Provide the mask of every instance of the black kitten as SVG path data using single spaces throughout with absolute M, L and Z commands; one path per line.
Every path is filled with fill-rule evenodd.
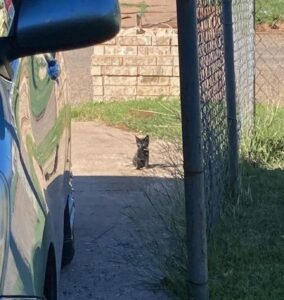
M 133 165 L 137 168 L 135 169 L 140 169 L 144 167 L 148 168 L 149 164 L 149 136 L 147 135 L 146 137 L 141 139 L 136 136 L 136 143 L 138 148 L 136 153 L 133 159 Z

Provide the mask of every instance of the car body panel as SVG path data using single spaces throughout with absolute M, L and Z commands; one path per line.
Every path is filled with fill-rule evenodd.
M 59 52 L 55 58 L 61 66 L 62 72 L 57 81 L 52 81 L 48 74 L 48 66 L 43 55 L 38 55 L 15 61 L 11 64 L 14 73 L 14 77 L 12 81 L 0 77 L 1 106 L 4 113 L 0 122 L 0 171 L 5 178 L 9 189 L 10 221 L 9 248 L 6 255 L 5 268 L 1 278 L 1 288 L 0 295 L 8 296 L 13 295 L 42 297 L 47 258 L 50 247 L 54 248 L 56 259 L 56 267 L 58 275 L 61 268 L 61 258 L 63 241 L 64 211 L 71 191 L 70 186 L 71 148 L 70 131 L 70 108 L 68 104 L 67 83 L 67 77 L 65 72 L 63 55 Z
M 62 264 L 68 263 L 72 260 L 74 253 L 73 223 L 74 219 L 74 202 L 72 197 L 71 180 L 71 111 L 68 103 L 67 80 L 62 53 L 49 53 L 34 55 L 42 52 L 69 50 L 100 43 L 112 38 L 118 33 L 120 26 L 120 15 L 118 0 L 92 1 L 46 1 L 0 0 L 0 202 L 1 206 L 0 217 L 0 238 L 0 299 L 16 299 L 47 298 L 51 300 L 57 299 L 59 275 Z M 62 72 L 58 78 L 60 68 Z

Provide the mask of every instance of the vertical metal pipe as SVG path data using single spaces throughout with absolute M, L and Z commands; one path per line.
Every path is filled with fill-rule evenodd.
M 257 48 L 256 39 L 257 39 L 256 34 L 256 0 L 253 0 L 253 13 L 254 31 L 254 72 L 253 91 L 253 102 L 254 100 L 253 107 L 253 125 L 252 132 L 254 136 L 256 132 L 256 122 L 255 124 L 256 118 L 256 63 L 257 65 L 256 57 L 257 59 L 256 52 L 256 46 Z
M 236 85 L 235 72 L 234 49 L 233 29 L 232 10 L 232 0 L 222 0 L 223 12 L 224 39 L 225 61 L 226 87 L 227 114 L 228 126 L 229 155 L 230 171 L 230 187 L 233 194 L 238 193 L 239 189 L 239 147 L 238 138 L 237 119 L 236 96 Z
M 197 25 L 196 4 L 196 0 L 177 0 L 177 8 L 179 47 L 180 75 L 181 105 L 183 143 L 184 167 L 185 202 L 186 210 L 187 232 L 189 270 L 189 283 L 190 299 L 201 300 L 209 300 L 208 283 L 207 241 L 206 230 L 206 213 L 204 187 L 204 175 L 201 124 L 200 97 L 198 46 Z

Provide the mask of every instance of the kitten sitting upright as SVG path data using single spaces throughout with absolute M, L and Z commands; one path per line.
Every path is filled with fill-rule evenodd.
M 148 168 L 149 166 L 149 137 L 148 134 L 145 138 L 141 138 L 141 139 L 136 136 L 136 143 L 138 148 L 136 153 L 133 159 L 133 165 L 137 168 L 135 169 L 140 169 L 144 167 Z

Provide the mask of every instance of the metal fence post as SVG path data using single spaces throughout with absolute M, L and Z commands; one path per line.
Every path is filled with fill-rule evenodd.
M 177 7 L 180 71 L 181 105 L 183 141 L 184 169 L 185 201 L 186 207 L 187 233 L 189 269 L 189 277 L 190 299 L 201 300 L 209 300 L 208 283 L 207 241 L 206 230 L 206 212 L 204 186 L 204 175 L 201 124 L 200 99 L 199 68 L 197 27 L 196 0 L 177 0 Z
M 254 32 L 254 71 L 253 90 L 253 101 L 254 99 L 253 108 L 253 127 L 252 131 L 253 133 L 253 137 L 256 133 L 256 0 L 254 0 L 253 3 L 253 14 Z
M 227 115 L 228 125 L 229 156 L 230 172 L 230 187 L 233 194 L 238 193 L 239 189 L 239 148 L 238 137 L 237 118 L 236 95 L 236 83 L 235 72 L 234 49 L 233 29 L 232 10 L 232 0 L 222 0 L 223 14 L 224 38 L 225 62 L 226 86 Z

